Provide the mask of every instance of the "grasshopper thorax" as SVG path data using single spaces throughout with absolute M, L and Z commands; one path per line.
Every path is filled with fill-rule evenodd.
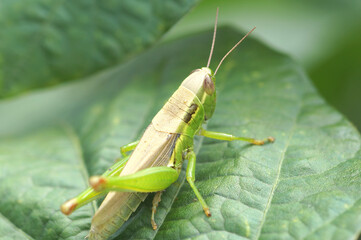
M 204 108 L 205 114 L 205 120 L 211 118 L 215 109 L 216 103 L 215 79 L 215 77 L 212 70 L 207 67 L 202 67 L 204 68 L 197 69 L 191 72 L 191 74 L 183 81 L 181 85 L 194 93 L 198 98 L 202 104 Z

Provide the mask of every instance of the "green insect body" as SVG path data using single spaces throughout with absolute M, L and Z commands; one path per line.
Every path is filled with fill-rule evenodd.
M 63 213 L 68 214 L 89 202 L 103 195 L 108 194 L 92 219 L 91 228 L 88 237 L 92 239 L 106 239 L 119 229 L 128 219 L 150 192 L 159 192 L 154 196 L 151 222 L 153 229 L 157 229 L 154 216 L 162 191 L 168 187 L 177 180 L 184 160 L 188 160 L 186 178 L 203 208 L 206 215 L 211 216 L 210 209 L 196 187 L 195 183 L 195 176 L 196 156 L 193 150 L 193 139 L 196 134 L 211 138 L 230 141 L 237 140 L 242 140 L 258 145 L 275 141 L 272 137 L 262 140 L 256 140 L 252 138 L 238 137 L 228 134 L 208 131 L 202 128 L 203 124 L 212 117 L 216 105 L 215 74 L 224 59 L 253 29 L 238 42 L 223 58 L 214 73 L 208 66 L 211 58 L 215 37 L 214 33 L 212 48 L 207 67 L 194 70 L 182 83 L 159 112 L 155 116 L 139 141 L 127 145 L 121 148 L 124 158 L 119 161 L 101 176 L 92 176 L 89 181 L 92 187 L 86 190 L 75 198 L 64 203 L 61 207 Z M 126 156 L 125 152 L 134 150 L 130 156 Z

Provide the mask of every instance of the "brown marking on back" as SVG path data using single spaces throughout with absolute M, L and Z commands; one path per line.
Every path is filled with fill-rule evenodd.
M 189 123 L 189 122 L 192 118 L 192 116 L 196 111 L 198 109 L 198 105 L 194 103 L 190 106 L 189 111 L 190 109 L 189 113 L 187 112 L 184 118 L 184 122 Z

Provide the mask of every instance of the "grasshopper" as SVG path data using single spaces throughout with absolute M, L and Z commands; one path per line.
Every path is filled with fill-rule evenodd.
M 211 213 L 207 204 L 195 185 L 195 177 L 196 155 L 193 149 L 193 139 L 196 134 L 210 138 L 228 141 L 241 140 L 257 145 L 262 145 L 267 142 L 274 142 L 274 137 L 269 137 L 263 140 L 257 140 L 253 138 L 241 137 L 229 134 L 205 130 L 202 126 L 212 116 L 216 106 L 215 76 L 223 61 L 255 28 L 248 32 L 221 60 L 214 73 L 209 67 L 213 52 L 216 35 L 218 12 L 217 8 L 216 19 L 213 36 L 212 45 L 207 66 L 195 70 L 185 79 L 163 107 L 152 120 L 140 140 L 121 147 L 121 153 L 124 158 L 118 161 L 101 176 L 94 176 L 89 179 L 91 187 L 76 197 L 66 202 L 61 206 L 61 210 L 64 214 L 68 215 L 80 207 L 99 197 L 107 195 L 92 220 L 91 228 L 88 237 L 92 239 L 106 239 L 119 229 L 128 219 L 150 192 L 157 192 L 154 197 L 151 218 L 151 225 L 155 231 L 157 226 L 154 220 L 156 209 L 161 198 L 162 191 L 168 187 L 177 180 L 184 160 L 188 160 L 186 172 L 186 178 L 203 208 L 206 216 L 210 217 Z M 130 156 L 126 152 L 134 150 Z

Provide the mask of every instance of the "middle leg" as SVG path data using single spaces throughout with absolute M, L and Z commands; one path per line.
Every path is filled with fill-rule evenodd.
M 209 217 L 211 216 L 211 213 L 208 206 L 202 196 L 199 192 L 197 188 L 194 183 L 195 181 L 195 170 L 196 160 L 196 156 L 193 150 L 191 150 L 187 155 L 188 163 L 186 173 L 186 178 L 188 182 L 193 190 L 196 196 L 201 204 L 206 215 Z
M 153 199 L 152 206 L 152 208 L 151 223 L 153 230 L 156 230 L 157 229 L 157 225 L 154 218 L 155 218 L 156 208 L 157 210 L 158 205 L 161 200 L 161 196 L 163 192 L 164 191 L 160 191 L 156 193 Z
M 198 135 L 204 136 L 210 138 L 222 140 L 231 141 L 237 140 L 246 141 L 256 145 L 262 145 L 266 143 L 267 142 L 273 142 L 276 140 L 272 137 L 269 137 L 265 139 L 261 140 L 259 140 L 252 138 L 235 136 L 230 134 L 218 132 L 208 131 L 202 128 L 201 128 L 198 133 Z

